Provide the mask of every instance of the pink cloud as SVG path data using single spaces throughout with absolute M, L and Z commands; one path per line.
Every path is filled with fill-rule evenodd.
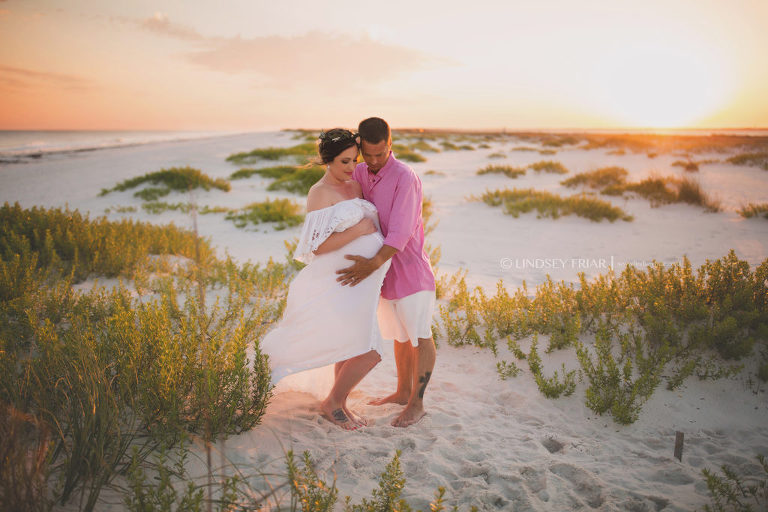
M 147 18 L 138 22 L 139 26 L 147 30 L 155 33 L 180 39 L 198 41 L 206 39 L 203 36 L 193 29 L 177 24 L 172 24 L 164 13 L 156 12 L 153 17 Z
M 43 87 L 54 87 L 60 89 L 75 91 L 92 89 L 94 87 L 93 83 L 86 79 L 72 75 L 40 71 L 0 65 L 0 87 L 4 89 L 14 89 L 19 90 Z
M 395 75 L 446 64 L 444 60 L 407 47 L 383 43 L 366 36 L 355 38 L 351 36 L 314 32 L 295 37 L 270 36 L 249 38 L 235 37 L 225 38 L 204 36 L 192 28 L 170 22 L 165 14 L 157 12 L 154 16 L 137 22 L 142 28 L 157 34 L 195 43 L 198 48 L 184 55 L 188 61 L 215 71 L 233 74 L 253 73 L 264 77 L 269 85 L 284 87 L 342 88 L 385 80 Z

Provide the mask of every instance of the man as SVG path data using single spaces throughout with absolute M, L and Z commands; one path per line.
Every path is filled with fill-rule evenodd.
M 383 247 L 372 259 L 349 254 L 345 258 L 356 261 L 353 265 L 338 271 L 341 284 L 354 286 L 391 258 L 392 262 L 383 282 L 378 312 L 379 322 L 383 338 L 393 339 L 398 378 L 397 390 L 387 397 L 372 401 L 373 405 L 396 403 L 407 406 L 393 422 L 392 426 L 405 427 L 419 421 L 425 414 L 423 403 L 424 393 L 433 371 L 436 355 L 435 345 L 431 335 L 431 324 L 435 301 L 435 280 L 429 260 L 424 250 L 424 234 L 421 210 L 423 196 L 420 179 L 409 166 L 397 160 L 391 150 L 391 130 L 383 119 L 372 117 L 361 122 L 358 129 L 361 140 L 361 151 L 364 161 L 356 166 L 353 177 L 362 187 L 363 197 L 377 206 L 382 232 L 385 238 Z

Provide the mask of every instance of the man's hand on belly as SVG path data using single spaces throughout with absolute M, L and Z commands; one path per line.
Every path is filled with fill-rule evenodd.
M 337 271 L 336 273 L 340 275 L 336 280 L 343 285 L 349 285 L 354 286 L 372 274 L 376 270 L 393 256 L 398 251 L 394 248 L 384 244 L 377 254 L 372 258 L 367 258 L 357 255 L 345 255 L 346 259 L 356 261 L 353 265 Z

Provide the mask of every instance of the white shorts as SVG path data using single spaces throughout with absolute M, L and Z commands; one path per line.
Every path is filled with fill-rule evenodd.
M 433 314 L 435 306 L 436 294 L 435 290 L 423 290 L 399 299 L 387 299 L 380 297 L 378 308 L 378 318 L 380 330 L 383 338 L 403 342 L 410 340 L 414 347 L 418 347 L 418 338 L 432 338 L 431 328 Z

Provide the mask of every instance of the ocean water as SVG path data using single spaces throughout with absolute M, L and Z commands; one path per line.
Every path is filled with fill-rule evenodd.
M 241 132 L 213 131 L 50 131 L 10 131 L 0 130 L 0 163 L 14 163 L 28 161 L 55 154 L 72 153 L 117 147 L 131 146 L 151 143 L 179 141 L 236 134 Z

